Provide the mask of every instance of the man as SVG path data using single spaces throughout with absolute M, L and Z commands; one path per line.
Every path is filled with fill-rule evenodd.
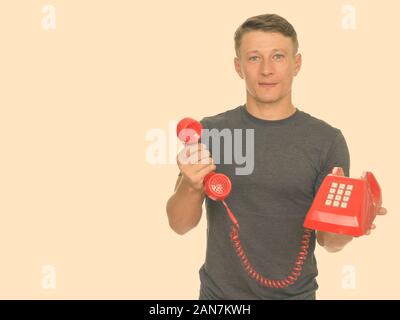
M 274 14 L 265 14 L 247 19 L 235 32 L 235 51 L 234 65 L 238 74 L 246 83 L 246 104 L 211 117 L 206 117 L 201 121 L 203 128 L 223 130 L 229 129 L 254 130 L 254 168 L 250 174 L 238 175 L 235 170 L 238 166 L 234 163 L 214 163 L 211 154 L 219 156 L 224 148 L 223 144 L 208 153 L 205 143 L 186 146 L 177 157 L 180 174 L 176 183 L 175 192 L 167 202 L 167 211 L 170 227 L 179 234 L 184 234 L 196 226 L 201 219 L 203 202 L 206 198 L 208 230 L 206 260 L 200 271 L 200 299 L 314 299 L 318 286 L 315 278 L 318 273 L 314 252 L 316 241 L 330 252 L 339 251 L 352 240 L 351 236 L 322 232 L 312 233 L 308 254 L 299 277 L 293 284 L 285 288 L 270 288 L 262 285 L 250 277 L 243 268 L 229 238 L 230 221 L 221 202 L 209 200 L 203 192 L 203 179 L 209 173 L 216 170 L 229 176 L 232 181 L 232 191 L 227 202 L 239 221 L 241 243 L 253 267 L 262 275 L 271 279 L 285 279 L 290 273 L 299 250 L 305 216 L 323 179 L 335 167 L 343 167 L 346 176 L 349 176 L 350 159 L 346 141 L 340 130 L 306 113 L 293 105 L 291 95 L 292 81 L 301 68 L 301 55 L 298 51 L 297 35 L 292 25 L 286 19 Z M 380 214 L 386 213 L 386 209 L 380 208 Z

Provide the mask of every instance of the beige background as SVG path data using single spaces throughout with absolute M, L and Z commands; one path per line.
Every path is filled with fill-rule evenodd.
M 395 1 L 172 1 L 49 1 L 3 0 L 0 5 L 0 151 L 0 298 L 57 298 L 197 299 L 199 285 L 198 272 L 205 255 L 205 222 L 204 215 L 199 226 L 183 237 L 175 234 L 169 229 L 165 209 L 166 201 L 172 193 L 178 170 L 175 164 L 152 165 L 146 161 L 146 151 L 151 143 L 145 139 L 149 130 L 159 128 L 168 133 L 169 122 L 189 116 L 199 119 L 237 106 L 245 101 L 245 87 L 233 68 L 233 32 L 247 17 L 264 13 L 277 13 L 287 18 L 297 29 L 304 66 L 294 83 L 293 100 L 297 107 L 341 129 L 346 137 L 351 153 L 351 175 L 358 178 L 364 169 L 374 172 L 383 189 L 383 201 L 390 214 L 377 219 L 377 230 L 370 236 L 354 240 L 342 253 L 330 254 L 318 248 L 320 299 L 400 298 L 400 279 L 396 274 L 400 261 L 398 245 L 399 206 L 398 199 L 399 164 L 398 139 L 400 131 L 399 120 L 398 84 L 400 47 L 398 41 L 400 5 Z M 356 10 L 356 30 L 344 30 L 341 24 L 344 4 L 353 4 Z M 43 8 L 48 3 L 56 8 L 56 30 L 42 29 Z M 356 288 L 342 289 L 343 269 L 348 264 L 356 270 Z M 45 276 L 41 269 L 48 264 L 56 269 L 56 289 L 45 289 L 42 285 Z

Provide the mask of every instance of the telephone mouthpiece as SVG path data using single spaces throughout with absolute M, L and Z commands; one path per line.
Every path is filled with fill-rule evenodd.
M 220 173 L 210 172 L 204 179 L 204 189 L 209 198 L 216 201 L 222 201 L 231 193 L 232 185 L 230 179 L 225 175 Z

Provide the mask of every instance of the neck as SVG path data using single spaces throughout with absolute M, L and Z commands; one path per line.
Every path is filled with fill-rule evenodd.
M 296 110 L 292 103 L 290 95 L 280 100 L 272 102 L 263 102 L 256 100 L 250 95 L 247 92 L 247 97 L 246 108 L 249 113 L 255 117 L 260 119 L 267 120 L 279 120 L 287 118 L 293 114 Z

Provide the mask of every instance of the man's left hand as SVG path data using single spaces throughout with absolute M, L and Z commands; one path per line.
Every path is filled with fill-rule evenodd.
M 386 215 L 387 213 L 387 209 L 383 207 L 380 207 L 380 208 L 377 213 L 377 215 Z M 365 235 L 369 235 L 371 234 L 371 230 L 375 229 L 376 227 L 376 225 L 374 224 L 372 224 L 370 229 L 367 230 L 365 234 Z

